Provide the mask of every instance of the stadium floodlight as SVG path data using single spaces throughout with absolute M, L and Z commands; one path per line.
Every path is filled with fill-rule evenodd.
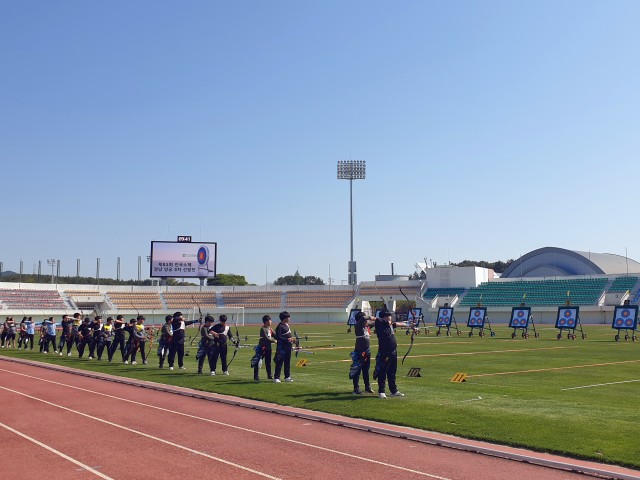
M 348 265 L 348 281 L 349 285 L 357 285 L 357 273 L 356 264 L 354 260 L 353 247 L 353 180 L 365 179 L 366 175 L 366 160 L 344 160 L 337 163 L 337 179 L 342 179 L 349 180 L 350 186 L 350 261 Z
M 49 266 L 51 266 L 52 271 L 51 274 L 51 282 L 53 285 L 54 281 L 54 268 L 57 264 L 57 260 L 55 259 L 48 259 L 47 262 Z

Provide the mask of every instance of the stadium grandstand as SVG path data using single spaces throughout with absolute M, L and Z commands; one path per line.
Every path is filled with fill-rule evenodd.
M 627 302 L 637 304 L 640 300 L 640 263 L 617 255 L 572 251 L 551 247 L 545 247 L 526 254 L 516 261 L 499 278 L 493 271 L 478 267 L 430 266 L 419 264 L 422 280 L 410 280 L 407 275 L 360 283 L 356 286 L 254 286 L 238 287 L 202 286 L 97 286 L 36 284 L 0 282 L 0 317 L 28 315 L 38 319 L 79 311 L 107 316 L 121 313 L 127 315 L 144 314 L 151 323 L 161 324 L 165 315 L 180 310 L 194 318 L 201 313 L 221 314 L 242 311 L 243 322 L 259 324 L 264 313 L 276 318 L 279 311 L 288 310 L 295 322 L 345 322 L 351 309 L 358 308 L 371 313 L 382 301 L 389 309 L 395 309 L 409 301 L 422 308 L 427 322 L 434 321 L 438 308 L 446 304 L 455 308 L 462 319 L 467 309 L 479 305 L 485 306 L 490 310 L 492 322 L 507 322 L 512 307 L 524 303 L 531 307 L 538 323 L 554 323 L 558 306 L 567 304 L 579 305 L 583 323 L 609 323 L 614 306 Z

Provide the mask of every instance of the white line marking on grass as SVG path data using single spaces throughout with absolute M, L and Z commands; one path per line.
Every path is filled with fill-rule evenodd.
M 330 453 L 347 457 L 353 459 L 384 466 L 424 476 L 438 480 L 450 480 L 450 479 L 432 474 L 415 470 L 400 466 L 344 452 L 296 440 L 246 428 L 218 421 L 152 405 L 83 388 L 43 378 L 16 372 L 0 368 L 1 371 L 58 385 L 129 403 L 138 405 L 194 419 L 203 421 L 230 428 L 239 430 L 294 444 L 316 449 Z M 200 454 L 200 452 L 194 451 L 192 452 Z
M 184 450 L 233 467 L 247 471 L 260 476 L 274 480 L 282 480 L 280 479 L 238 464 L 186 447 L 137 430 L 132 429 L 115 423 L 62 406 L 34 396 L 5 387 L 0 386 L 0 389 L 8 391 L 46 404 L 72 413 L 78 415 L 124 430 L 128 432 L 137 434 L 147 438 Z
M 488 354 L 507 353 L 527 352 L 534 351 L 556 350 L 565 349 L 578 348 L 577 344 L 576 346 L 564 346 L 552 347 L 532 348 L 510 349 L 503 350 L 483 351 L 448 353 L 432 354 L 410 355 L 406 358 L 442 357 L 448 357 L 478 355 Z M 313 364 L 339 363 L 340 362 L 352 362 L 351 358 L 342 360 L 335 360 L 316 362 Z
M 605 366 L 624 364 L 632 363 L 636 363 L 640 362 L 640 360 L 632 360 L 630 361 L 611 362 L 596 364 L 574 365 L 572 366 L 556 367 L 541 369 L 533 369 L 517 371 L 498 372 L 494 373 L 479 374 L 469 375 L 468 378 L 474 377 L 475 378 L 491 376 L 508 375 L 512 374 L 533 373 L 560 370 Z
M 465 400 L 458 402 L 459 403 L 471 402 L 474 401 L 482 400 L 484 399 L 480 396 L 479 396 L 476 398 Z
M 71 462 L 82 468 L 77 470 L 85 470 L 103 479 L 108 480 L 113 480 L 112 478 L 106 475 L 99 472 L 93 468 L 67 455 L 62 452 L 51 447 L 21 432 L 16 430 L 9 426 L 5 424 L 0 422 L 0 426 L 29 441 L 61 457 L 66 460 Z
M 566 388 L 560 389 L 563 391 L 580 389 L 596 387 L 612 385 L 630 383 L 636 382 L 640 382 L 640 378 L 635 380 L 622 381 L 616 382 L 612 382 L 599 384 L 595 384 L 582 386 Z

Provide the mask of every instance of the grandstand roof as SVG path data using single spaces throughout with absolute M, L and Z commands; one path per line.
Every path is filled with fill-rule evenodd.
M 544 247 L 525 254 L 517 260 L 504 271 L 500 278 L 512 278 L 562 276 L 640 273 L 640 263 L 632 259 L 619 255 L 568 250 L 555 247 Z

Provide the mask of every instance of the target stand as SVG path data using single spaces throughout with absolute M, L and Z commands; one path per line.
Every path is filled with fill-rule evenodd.
M 436 336 L 440 336 L 442 332 L 441 331 L 442 327 L 446 329 L 445 332 L 446 336 L 451 336 L 451 328 L 452 324 L 453 324 L 458 336 L 462 334 L 458 327 L 455 318 L 453 314 L 455 308 L 446 306 L 439 308 L 435 326 L 439 329 L 436 332 Z
M 472 337 L 474 329 L 478 329 L 478 336 L 483 337 L 485 336 L 484 328 L 488 328 L 491 337 L 495 337 L 495 332 L 492 330 L 487 313 L 487 308 L 480 306 L 470 308 L 469 312 L 469 316 L 467 322 L 467 327 L 471 329 L 469 332 L 469 337 Z
M 579 314 L 579 306 L 571 306 L 567 304 L 566 306 L 559 306 L 555 326 L 559 331 L 557 335 L 558 340 L 562 339 L 563 331 L 567 331 L 567 338 L 571 340 L 576 340 L 576 330 L 579 329 L 581 334 L 581 339 L 586 339 L 586 335 L 583 330 Z
M 509 328 L 513 328 L 512 339 L 517 338 L 517 330 L 522 330 L 521 335 L 524 338 L 528 340 L 529 336 L 528 330 L 531 323 L 535 338 L 539 338 L 539 334 L 536 330 L 531 313 L 531 307 L 520 306 L 518 307 L 513 307 L 509 324 Z
M 637 341 L 637 337 L 635 333 L 637 329 L 638 321 L 638 305 L 625 305 L 621 306 L 616 306 L 614 310 L 612 328 L 618 330 L 618 332 L 615 336 L 615 341 L 619 341 L 621 338 L 621 331 L 624 331 L 624 340 L 627 341 L 631 338 L 633 342 Z M 629 334 L 631 331 L 631 337 Z

